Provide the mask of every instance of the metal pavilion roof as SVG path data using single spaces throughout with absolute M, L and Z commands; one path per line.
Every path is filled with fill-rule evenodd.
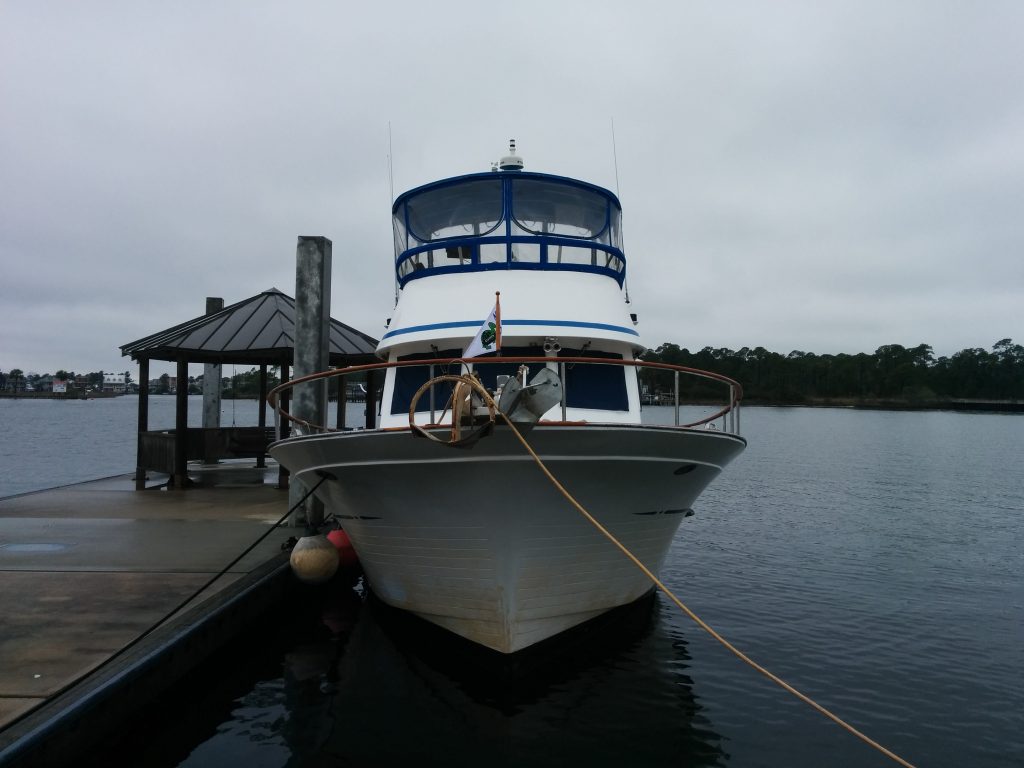
M 122 356 L 130 356 L 133 360 L 146 359 L 176 361 L 183 357 L 190 362 L 257 364 L 290 362 L 294 347 L 296 309 L 294 299 L 274 287 L 253 297 L 233 304 L 215 313 L 201 316 L 171 328 L 121 346 Z M 374 361 L 377 340 L 332 318 L 331 323 L 329 359 L 331 365 L 348 365 Z

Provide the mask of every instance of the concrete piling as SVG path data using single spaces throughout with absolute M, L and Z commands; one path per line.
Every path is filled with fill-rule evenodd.
M 323 236 L 299 236 L 296 255 L 296 309 L 293 376 L 297 378 L 325 370 L 329 363 L 332 242 Z M 297 385 L 293 389 L 291 412 L 300 419 L 319 425 L 325 425 L 327 414 L 327 382 L 323 380 Z M 292 524 L 317 526 L 323 522 L 323 504 L 312 497 L 296 513 Z M 289 489 L 289 501 L 294 506 L 306 491 L 300 482 L 292 482 Z

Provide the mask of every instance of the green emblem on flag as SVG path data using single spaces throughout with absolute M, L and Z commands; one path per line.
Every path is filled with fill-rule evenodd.
M 490 350 L 496 340 L 496 324 L 490 321 L 486 330 L 484 330 L 481 336 L 481 343 L 485 349 Z

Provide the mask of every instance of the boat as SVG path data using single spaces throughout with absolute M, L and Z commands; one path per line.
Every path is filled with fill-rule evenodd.
M 581 180 L 527 170 L 512 141 L 508 154 L 488 170 L 435 181 L 403 193 L 393 201 L 396 305 L 376 352 L 382 362 L 326 372 L 285 385 L 331 376 L 385 375 L 375 428 L 331 430 L 296 419 L 272 402 L 295 432 L 271 445 L 268 452 L 319 497 L 348 533 L 372 592 L 386 604 L 412 613 L 473 642 L 507 655 L 520 651 L 649 594 L 653 582 L 570 503 L 536 466 L 539 460 L 592 517 L 655 574 L 662 565 L 680 525 L 705 487 L 746 447 L 739 428 L 740 384 L 716 373 L 641 361 L 642 344 L 627 293 L 621 205 L 613 192 Z M 659 391 L 675 392 L 667 424 L 644 423 L 638 370 L 649 369 Z M 680 423 L 681 406 L 710 386 L 720 387 L 721 406 L 691 424 Z M 480 339 L 488 340 L 493 351 L 476 354 Z M 515 433 L 522 434 L 538 459 L 527 452 Z

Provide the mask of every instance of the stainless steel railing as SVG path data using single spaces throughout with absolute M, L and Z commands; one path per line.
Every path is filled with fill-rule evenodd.
M 698 427 L 717 428 L 729 434 L 740 435 L 740 405 L 742 398 L 742 386 L 735 380 L 713 372 L 664 363 L 592 357 L 504 356 L 495 357 L 418 359 L 360 365 L 324 371 L 291 380 L 276 387 L 268 393 L 267 401 L 275 411 L 276 433 L 280 439 L 282 422 L 287 421 L 309 433 L 333 431 L 330 427 L 311 423 L 288 412 L 281 404 L 281 394 L 297 385 L 337 377 L 342 378 L 354 374 L 400 367 L 426 367 L 432 380 L 438 367 L 445 371 L 455 363 L 471 365 L 475 368 L 498 364 L 544 364 L 557 363 L 562 382 L 561 421 L 567 422 L 566 365 L 609 365 L 672 372 L 671 404 L 674 408 L 674 422 L 672 426 L 689 429 Z M 717 409 L 711 414 L 687 423 L 681 423 L 681 408 L 686 402 L 680 384 L 683 377 L 713 382 L 725 387 L 724 405 L 713 404 Z M 429 394 L 431 422 L 435 419 L 437 405 L 432 387 Z M 706 405 L 705 396 L 698 398 L 688 398 L 696 404 Z M 657 398 L 660 404 L 665 398 Z M 714 427 L 720 421 L 722 426 Z

